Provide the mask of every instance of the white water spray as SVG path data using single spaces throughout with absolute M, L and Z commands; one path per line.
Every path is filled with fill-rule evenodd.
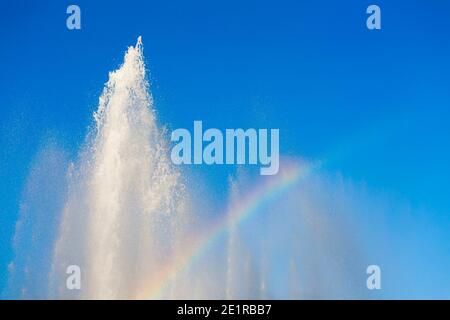
M 333 287 L 342 272 L 334 266 L 341 266 L 350 260 L 350 272 L 357 268 L 346 251 L 348 246 L 338 231 L 331 237 L 330 224 L 321 217 L 329 217 L 328 208 L 336 208 L 336 200 L 345 198 L 346 192 L 340 193 L 319 178 L 316 183 L 301 184 L 289 190 L 286 195 L 260 210 L 247 223 L 241 224 L 229 214 L 225 234 L 209 248 L 209 238 L 197 245 L 201 250 L 189 251 L 191 240 L 208 230 L 217 215 L 197 202 L 197 210 L 192 210 L 190 198 L 204 198 L 207 192 L 191 191 L 198 184 L 192 183 L 189 192 L 185 191 L 180 174 L 168 157 L 167 133 L 158 127 L 145 73 L 142 43 L 140 37 L 135 47 L 128 48 L 123 65 L 117 70 L 111 73 L 100 98 L 98 110 L 94 115 L 95 124 L 77 161 L 69 166 L 67 182 L 61 178 L 64 166 L 58 152 L 47 151 L 31 173 L 15 237 L 16 258 L 10 265 L 10 291 L 13 297 L 93 299 L 171 298 L 192 299 L 228 298 L 232 299 L 261 298 L 338 297 L 343 293 L 355 291 L 337 286 Z M 224 214 L 240 203 L 245 203 L 249 193 L 267 178 L 247 176 L 243 170 L 230 184 L 230 198 L 223 203 Z M 81 290 L 68 290 L 66 269 L 70 264 L 81 267 Z M 341 217 L 354 210 L 346 205 L 339 205 L 343 208 L 337 216 Z M 56 237 L 53 226 L 59 226 Z M 184 252 L 190 253 L 185 262 Z
M 65 296 L 67 291 L 61 278 L 65 276 L 66 265 L 80 265 L 83 275 L 81 298 L 130 298 L 140 281 L 140 276 L 150 273 L 160 265 L 173 249 L 182 218 L 183 191 L 178 172 L 173 168 L 169 158 L 162 130 L 157 127 L 152 102 L 145 76 L 141 37 L 135 47 L 130 47 L 126 53 L 124 63 L 118 70 L 111 72 L 95 114 L 96 129 L 79 161 L 70 174 L 70 190 L 63 214 L 60 233 L 55 249 L 53 271 L 59 284 L 56 295 Z

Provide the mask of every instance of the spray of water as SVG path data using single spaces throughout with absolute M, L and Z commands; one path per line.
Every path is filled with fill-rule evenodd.
M 168 155 L 167 133 L 157 123 L 145 71 L 142 42 L 139 37 L 136 45 L 128 48 L 122 66 L 110 74 L 94 115 L 95 123 L 77 160 L 70 164 L 66 178 L 58 183 L 43 183 L 50 175 L 46 172 L 55 167 L 53 152 L 38 163 L 37 169 L 29 183 L 32 197 L 25 197 L 24 211 L 17 224 L 16 241 L 16 260 L 10 264 L 12 287 L 18 289 L 10 293 L 15 297 L 104 299 L 131 298 L 181 298 L 185 299 L 208 298 L 270 298 L 335 297 L 355 290 L 329 287 L 340 279 L 341 268 L 352 271 L 358 267 L 352 253 L 345 252 L 349 246 L 338 231 L 334 234 L 328 230 L 344 230 L 328 216 L 328 208 L 336 208 L 336 199 L 345 199 L 345 191 L 342 195 L 319 178 L 314 182 L 302 183 L 310 171 L 297 164 L 286 166 L 286 170 L 273 177 L 250 176 L 245 170 L 229 180 L 230 193 L 223 206 L 223 212 L 210 214 L 205 207 L 193 209 L 192 199 L 200 196 L 185 188 L 180 171 L 173 166 Z M 76 265 L 81 268 L 81 290 L 67 290 L 67 266 Z M 39 192 L 43 186 L 64 185 L 60 192 Z M 42 252 L 47 252 L 38 272 L 30 273 Z M 48 220 L 57 227 L 56 236 L 39 238 L 44 234 L 50 234 Z M 345 204 L 338 217 L 355 210 Z M 40 251 L 31 255 L 26 251 L 33 246 Z M 345 283 L 351 283 L 352 276 L 346 275 Z M 41 209 L 43 203 L 50 204 Z M 32 233 L 27 226 L 33 226 Z
M 141 280 L 139 276 L 156 270 L 174 248 L 183 216 L 183 189 L 179 174 L 171 165 L 162 131 L 158 128 L 145 74 L 142 43 L 140 37 L 135 47 L 130 47 L 126 53 L 123 65 L 118 70 L 111 72 L 95 114 L 96 126 L 80 159 L 70 170 L 70 190 L 63 214 L 59 238 L 56 244 L 53 269 L 57 296 L 66 296 L 67 292 L 63 279 L 68 265 L 79 265 L 83 271 L 83 288 L 80 292 L 83 298 L 129 298 Z

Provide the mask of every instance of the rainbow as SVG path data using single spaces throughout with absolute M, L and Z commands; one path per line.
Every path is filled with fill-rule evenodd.
M 181 251 L 174 255 L 172 259 L 161 268 L 152 274 L 150 279 L 144 283 L 148 284 L 136 295 L 135 299 L 157 299 L 169 283 L 177 274 L 186 269 L 195 261 L 211 248 L 228 230 L 229 226 L 233 224 L 237 225 L 244 222 L 272 202 L 277 199 L 297 183 L 308 177 L 321 164 L 309 165 L 300 165 L 296 163 L 291 163 L 275 176 L 268 178 L 265 183 L 260 184 L 255 188 L 241 201 L 230 207 L 225 214 L 221 215 L 205 232 L 186 242 Z

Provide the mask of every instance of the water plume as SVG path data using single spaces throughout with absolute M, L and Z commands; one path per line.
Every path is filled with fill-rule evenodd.
M 141 280 L 140 275 L 151 274 L 174 248 L 183 215 L 183 186 L 180 180 L 180 174 L 173 167 L 168 157 L 167 146 L 163 130 L 158 127 L 146 77 L 142 42 L 140 37 L 136 45 L 127 49 L 122 67 L 109 74 L 109 79 L 100 98 L 98 109 L 94 115 L 96 125 L 78 162 L 72 165 L 69 176 L 69 192 L 63 213 L 59 236 L 55 249 L 53 267 L 55 286 L 54 294 L 58 297 L 78 297 L 78 292 L 69 292 L 65 287 L 65 272 L 68 265 L 80 265 L 83 276 L 83 287 L 80 291 L 81 298 L 94 298 L 109 299 L 130 297 Z
M 342 205 L 340 199 L 348 198 L 340 186 L 321 178 L 315 164 L 292 160 L 282 160 L 279 174 L 272 176 L 255 176 L 244 167 L 227 183 L 228 190 L 212 208 L 221 208 L 221 212 L 213 212 L 208 206 L 207 190 L 201 193 L 196 188 L 201 182 L 186 179 L 180 168 L 173 165 L 169 157 L 168 134 L 158 123 L 146 74 L 142 41 L 140 37 L 136 44 L 126 51 L 123 64 L 109 75 L 94 116 L 94 124 L 77 159 L 69 165 L 67 171 L 53 161 L 45 161 L 38 166 L 47 172 L 59 167 L 61 172 L 54 197 L 47 197 L 39 188 L 40 180 L 32 179 L 33 203 L 46 205 L 54 213 L 49 216 L 28 211 L 19 219 L 17 237 L 23 245 L 17 245 L 17 260 L 10 265 L 17 290 L 13 296 L 67 299 L 149 299 L 154 298 L 199 299 L 296 298 L 362 296 L 353 286 L 358 280 L 353 276 L 363 269 L 350 230 L 342 218 L 354 211 L 352 198 Z M 29 259 L 20 258 L 30 253 L 30 238 L 47 231 L 47 219 L 57 235 L 46 238 Z M 66 287 L 67 267 L 77 265 L 81 270 L 81 290 L 70 290 Z M 29 273 L 41 253 L 46 253 L 39 272 Z M 28 232 L 23 226 L 33 225 L 32 232 Z M 203 201 L 191 202 L 201 197 Z

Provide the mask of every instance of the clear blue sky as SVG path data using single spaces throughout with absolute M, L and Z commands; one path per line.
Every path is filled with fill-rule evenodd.
M 0 292 L 7 282 L 7 264 L 14 257 L 11 245 L 22 190 L 33 158 L 46 137 L 55 136 L 74 155 L 82 143 L 109 71 L 120 65 L 126 47 L 135 43 L 137 36 L 142 35 L 159 121 L 172 128 L 191 127 L 194 120 L 203 120 L 204 126 L 222 128 L 250 127 L 259 128 L 281 128 L 281 153 L 319 159 L 332 153 L 339 155 L 329 165 L 329 170 L 337 170 L 350 179 L 362 181 L 372 189 L 392 195 L 427 213 L 427 221 L 443 232 L 450 229 L 450 124 L 450 3 L 446 1 L 356 1 L 134 1 L 17 1 L 4 2 L 0 11 Z M 366 6 L 377 3 L 382 9 L 382 31 L 369 31 L 365 26 Z M 82 10 L 82 30 L 70 31 L 65 26 L 67 5 L 77 3 Z M 211 187 L 220 190 L 227 172 L 221 168 L 211 181 Z M 435 250 L 449 253 L 450 235 Z M 442 263 L 449 264 L 450 257 L 442 255 Z

